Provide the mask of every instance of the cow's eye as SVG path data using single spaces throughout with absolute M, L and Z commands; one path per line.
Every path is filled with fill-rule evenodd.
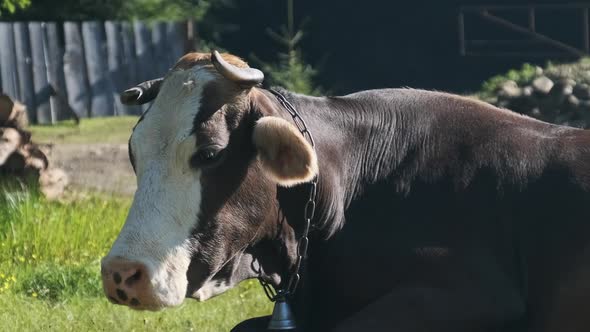
M 209 167 L 216 166 L 222 158 L 224 150 L 218 147 L 214 146 L 208 147 L 202 147 L 192 156 L 191 160 L 191 164 L 195 167 Z

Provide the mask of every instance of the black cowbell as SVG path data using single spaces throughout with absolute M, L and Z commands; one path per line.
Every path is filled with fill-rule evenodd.
M 268 330 L 296 330 L 296 324 L 294 316 L 292 312 L 289 304 L 284 296 L 280 296 L 276 299 L 272 315 L 268 326 Z

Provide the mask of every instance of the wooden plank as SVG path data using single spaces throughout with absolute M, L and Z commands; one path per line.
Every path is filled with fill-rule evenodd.
M 196 30 L 196 25 L 194 19 L 188 19 L 186 22 L 186 41 L 184 51 L 187 52 L 192 52 L 197 50 L 201 48 L 200 47 Z
M 86 67 L 84 49 L 80 23 L 76 22 L 64 22 L 64 29 L 65 48 L 64 63 L 65 80 L 67 91 L 68 103 L 79 118 L 85 118 L 90 116 L 90 92 Z
M 82 23 L 82 32 L 84 44 L 86 62 L 91 93 L 92 94 L 91 103 L 91 116 L 94 117 L 114 115 L 113 85 L 110 78 L 105 44 L 106 42 L 105 32 L 101 23 L 97 21 L 87 21 Z
M 166 23 L 162 21 L 158 22 L 155 22 L 152 27 L 152 44 L 154 59 L 154 67 L 156 68 L 155 77 L 163 77 L 170 67 L 169 59 L 168 54 L 171 50 L 167 47 L 168 45 L 166 35 Z
M 52 90 L 48 83 L 47 74 L 47 69 L 45 64 L 44 41 L 43 23 L 37 22 L 31 22 L 28 24 L 32 58 L 33 78 L 35 97 L 34 97 L 37 105 L 36 112 L 37 123 L 44 124 L 51 123 L 51 112 L 49 99 L 52 92 Z
M 185 54 L 184 49 L 186 42 L 186 24 L 183 22 L 173 22 L 169 21 L 171 22 L 166 22 L 166 34 L 168 54 L 168 62 L 171 68 L 178 60 L 181 57 Z
M 45 27 L 46 63 L 49 83 L 54 88 L 54 95 L 50 97 L 50 101 L 52 112 L 52 120 L 53 122 L 71 118 L 71 115 L 67 103 L 67 94 L 65 81 L 63 58 L 64 54 L 63 43 L 60 37 L 58 24 L 54 22 L 46 22 Z
M 133 25 L 129 22 L 121 22 L 121 36 L 123 47 L 123 61 L 121 70 L 122 74 L 123 88 L 117 92 L 119 93 L 139 83 L 140 83 L 138 76 L 138 68 Z M 142 106 L 127 106 L 121 110 L 130 115 L 140 115 L 142 111 Z
M 121 35 L 123 44 L 124 58 L 124 62 L 123 64 L 126 68 L 125 72 L 126 76 L 125 78 L 126 88 L 133 86 L 139 83 L 137 58 L 136 52 L 134 32 L 132 23 L 128 22 L 122 22 L 122 28 Z
M 108 66 L 114 88 L 113 94 L 115 109 L 115 115 L 126 115 L 130 113 L 127 106 L 122 104 L 119 99 L 119 92 L 123 91 L 128 88 L 126 80 L 126 76 L 124 64 L 125 60 L 125 50 L 123 44 L 123 27 L 121 22 L 110 21 L 106 21 L 105 26 L 108 54 Z
M 135 40 L 138 77 L 138 81 L 142 82 L 157 78 L 157 70 L 154 65 L 154 61 L 151 32 L 145 23 L 138 21 L 133 22 Z M 141 107 L 143 111 L 147 110 L 151 104 L 149 103 L 142 106 Z
M 136 55 L 138 67 L 138 77 L 139 81 L 146 81 L 152 79 L 157 75 L 155 69 L 151 38 L 151 32 L 145 23 L 138 21 L 133 22 L 135 37 Z
M 28 26 L 25 22 L 16 22 L 13 24 L 15 45 L 15 52 L 17 64 L 17 69 L 20 93 L 18 98 L 27 108 L 28 118 L 31 123 L 36 123 L 36 106 L 34 97 L 35 95 L 33 79 L 31 47 L 30 46 Z
M 14 99 L 19 99 L 20 96 L 19 91 L 19 85 L 16 67 L 17 67 L 16 60 L 15 51 L 14 36 L 12 23 L 4 22 L 0 22 L 0 48 L 3 52 L 0 52 L 1 74 L 3 85 L 3 92 Z

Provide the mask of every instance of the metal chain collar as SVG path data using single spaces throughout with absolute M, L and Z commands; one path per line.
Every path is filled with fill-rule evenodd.
M 309 184 L 309 197 L 304 209 L 304 228 L 301 236 L 298 241 L 297 248 L 297 256 L 295 264 L 286 287 L 283 289 L 275 290 L 273 286 L 261 278 L 259 280 L 268 298 L 273 302 L 282 297 L 283 298 L 294 294 L 301 278 L 300 268 L 303 260 L 306 259 L 309 241 L 308 235 L 312 220 L 315 213 L 318 176 L 316 176 Z M 269 89 L 277 98 L 283 107 L 291 116 L 295 124 L 303 136 L 308 140 L 315 152 L 315 142 L 305 122 L 297 112 L 293 105 L 280 93 L 273 89 Z

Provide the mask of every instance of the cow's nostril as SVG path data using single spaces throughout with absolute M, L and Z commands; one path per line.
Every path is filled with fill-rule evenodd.
M 142 274 L 141 270 L 138 269 L 136 272 L 125 280 L 125 284 L 130 287 L 140 280 L 142 276 Z
M 120 274 L 117 272 L 116 271 L 113 275 L 113 279 L 114 281 L 117 285 L 121 283 L 122 279 Z
M 128 298 L 126 293 L 122 290 L 121 289 L 117 289 L 116 292 L 118 297 L 123 301 L 127 301 Z

